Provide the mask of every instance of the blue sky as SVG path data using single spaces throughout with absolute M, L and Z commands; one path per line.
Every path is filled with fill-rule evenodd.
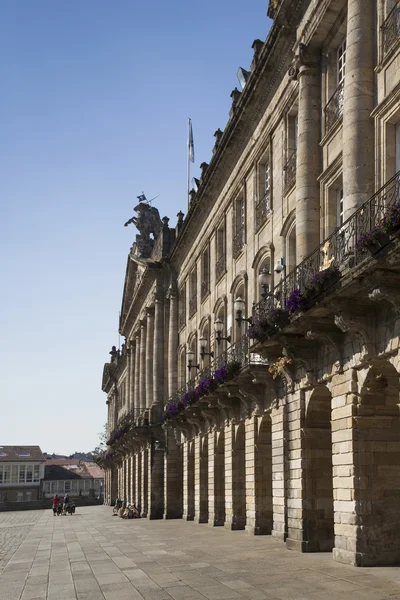
M 210 160 L 215 130 L 226 125 L 238 66 L 250 67 L 253 39 L 266 37 L 271 22 L 266 17 L 268 0 L 224 0 L 135 2 L 131 0 L 2 0 L 0 7 L 0 78 L 2 85 L 0 104 L 1 143 L 0 148 L 0 266 L 1 278 L 0 313 L 2 417 L 0 421 L 0 444 L 39 444 L 44 451 L 64 453 L 93 450 L 106 418 L 105 394 L 101 390 L 102 368 L 112 344 L 118 344 L 118 319 L 127 255 L 135 234 L 135 227 L 123 228 L 123 223 L 132 216 L 136 196 L 144 190 L 148 198 L 160 194 L 156 204 L 162 216 L 167 215 L 174 226 L 178 210 L 186 210 L 186 148 L 187 116 L 192 117 L 196 159 L 192 175 L 197 175 L 199 163 Z

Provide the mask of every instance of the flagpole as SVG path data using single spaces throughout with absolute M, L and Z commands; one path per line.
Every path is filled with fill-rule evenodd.
M 192 119 L 188 118 L 188 125 L 187 146 L 187 162 L 188 160 L 187 169 L 187 198 L 188 208 L 189 210 L 190 198 L 189 194 L 190 192 L 190 124 L 191 120 Z

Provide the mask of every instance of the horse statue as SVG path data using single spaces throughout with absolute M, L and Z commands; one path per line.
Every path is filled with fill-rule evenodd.
M 144 239 L 150 239 L 151 233 L 155 239 L 158 236 L 162 228 L 162 222 L 157 208 L 141 201 L 133 210 L 137 213 L 137 215 L 128 220 L 124 225 L 125 227 L 130 224 L 134 224 Z

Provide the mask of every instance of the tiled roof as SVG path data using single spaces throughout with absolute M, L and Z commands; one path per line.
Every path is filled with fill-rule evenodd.
M 33 461 L 38 462 L 36 461 L 44 462 L 45 459 L 39 446 L 0 446 L 0 462 L 16 462 L 27 461 L 25 462 Z
M 48 480 L 75 479 L 100 478 L 104 478 L 104 471 L 102 468 L 87 462 L 74 459 L 69 459 L 65 460 L 47 460 L 45 466 L 45 479 Z

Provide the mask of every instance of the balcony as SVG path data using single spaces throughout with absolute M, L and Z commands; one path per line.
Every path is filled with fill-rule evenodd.
M 269 216 L 271 211 L 270 193 L 269 189 L 264 195 L 262 199 L 256 204 L 255 211 L 255 222 L 256 226 L 255 228 L 257 232 L 265 222 Z
M 328 133 L 335 124 L 342 116 L 343 112 L 344 98 L 344 82 L 342 82 L 335 91 L 329 101 L 324 110 L 325 120 L 325 133 Z
M 208 280 L 206 280 L 201 282 L 201 301 L 203 301 L 210 293 L 210 285 Z
M 197 311 L 197 292 L 198 291 L 194 292 L 189 301 L 189 318 L 191 319 Z
M 383 58 L 400 40 L 400 3 L 397 3 L 393 8 L 385 21 L 382 26 L 382 52 Z
M 235 385 L 234 381 L 245 377 L 246 367 L 250 367 L 248 375 L 250 379 L 254 380 L 254 369 L 261 365 L 262 373 L 265 369 L 266 361 L 257 354 L 249 353 L 249 337 L 245 334 L 236 343 L 231 345 L 228 349 L 213 360 L 208 368 L 198 372 L 195 379 L 190 380 L 174 394 L 168 398 L 165 404 L 164 421 L 177 417 L 184 418 L 185 409 L 205 403 L 209 410 L 213 394 L 217 389 L 219 395 L 223 392 L 224 386 L 230 386 Z M 217 409 L 211 407 L 211 412 Z
M 286 193 L 295 185 L 296 177 L 296 168 L 297 152 L 298 151 L 294 150 L 283 168 L 284 172 L 284 192 Z
M 273 293 L 253 307 L 253 325 L 258 331 L 258 340 L 262 338 L 262 332 L 269 336 L 278 332 L 275 321 L 278 316 L 293 320 L 296 315 L 307 310 L 331 291 L 342 276 L 351 269 L 354 274 L 354 269 L 372 257 L 381 259 L 385 251 L 392 246 L 391 242 L 400 232 L 400 172 L 399 172 L 326 239 L 318 248 L 307 257 L 275 287 Z
M 238 258 L 244 247 L 245 233 L 245 229 L 244 225 L 241 225 L 236 232 L 233 238 L 233 255 L 234 259 Z
M 215 270 L 216 281 L 220 281 L 218 280 L 225 274 L 226 270 L 226 258 L 224 254 L 217 259 Z

